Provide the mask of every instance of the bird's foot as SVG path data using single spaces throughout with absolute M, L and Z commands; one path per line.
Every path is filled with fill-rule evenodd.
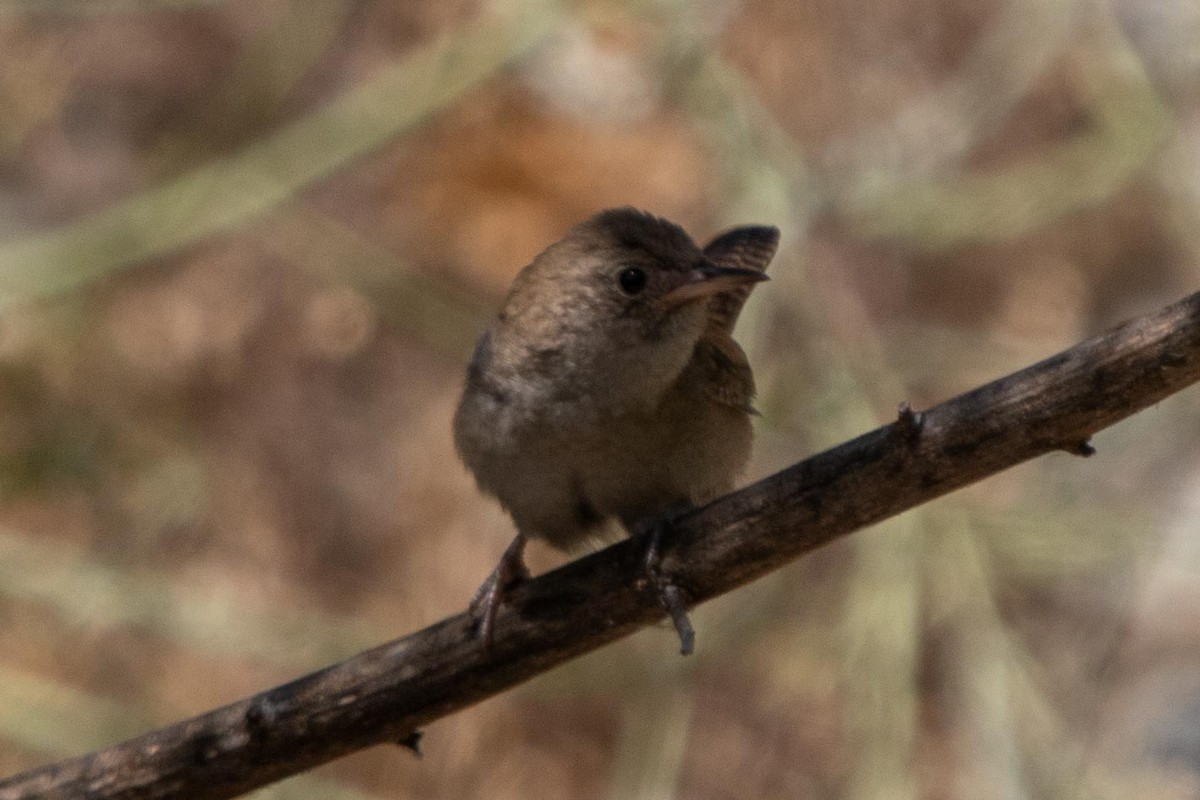
M 648 542 L 643 562 L 643 567 L 647 581 L 656 593 L 659 602 L 669 616 L 679 637 L 682 655 L 689 655 L 694 651 L 695 633 L 687 612 L 688 599 L 685 591 L 661 571 L 661 547 L 663 538 L 683 515 L 691 509 L 691 505 L 671 508 L 662 514 L 639 524 L 637 533 L 648 533 Z
M 493 641 L 494 624 L 497 613 L 509 591 L 531 576 L 523 560 L 523 554 L 526 541 L 523 535 L 517 535 L 506 549 L 496 567 L 476 592 L 469 606 L 469 613 L 475 621 L 477 634 L 483 641 L 485 647 L 490 649 Z

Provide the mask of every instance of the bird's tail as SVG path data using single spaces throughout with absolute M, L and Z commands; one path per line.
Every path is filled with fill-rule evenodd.
M 745 226 L 732 229 L 717 236 L 704 247 L 703 252 L 706 258 L 718 266 L 757 270 L 765 272 L 778 247 L 780 231 L 772 226 Z M 731 334 L 741 310 L 755 283 L 746 283 L 716 295 L 710 302 L 710 318 L 709 329 L 711 333 Z

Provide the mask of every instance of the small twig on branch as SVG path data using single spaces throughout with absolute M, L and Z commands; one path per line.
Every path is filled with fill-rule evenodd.
M 0 800 L 63 798 L 228 798 L 373 744 L 393 742 L 415 749 L 418 728 L 661 619 L 665 614 L 655 592 L 637 582 L 645 543 L 625 541 L 514 588 L 496 620 L 492 648 L 484 648 L 473 635 L 471 618 L 462 614 L 313 674 L 211 712 L 88 755 L 39 768 L 0 783 Z M 904 406 L 895 422 L 793 466 L 680 519 L 661 541 L 661 568 L 694 604 L 734 589 L 830 541 L 1051 450 L 1091 455 L 1090 436 L 1200 379 L 1200 296 L 1199 292 L 1160 311 L 1128 323 L 1030 367 L 920 413 Z

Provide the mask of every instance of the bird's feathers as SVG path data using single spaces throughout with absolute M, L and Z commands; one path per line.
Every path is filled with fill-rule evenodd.
M 778 247 L 779 230 L 772 226 L 746 226 L 732 229 L 714 238 L 703 250 L 704 256 L 718 266 L 757 270 L 765 272 Z M 749 282 L 714 297 L 710 302 L 709 331 L 731 334 L 741 310 L 755 284 Z
M 708 326 L 693 355 L 694 366 L 711 375 L 711 379 L 704 382 L 708 396 L 719 404 L 749 413 L 756 413 L 752 405 L 756 387 L 747 357 L 741 347 L 731 336 L 740 312 L 755 284 L 749 282 L 719 294 L 710 300 Z M 714 238 L 703 250 L 704 257 L 718 266 L 766 271 L 779 243 L 779 230 L 771 226 L 746 226 L 732 229 Z

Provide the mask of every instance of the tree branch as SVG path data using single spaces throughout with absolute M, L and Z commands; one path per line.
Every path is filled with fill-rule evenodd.
M 0 800 L 40 798 L 228 798 L 373 744 L 389 742 L 414 747 L 417 728 L 500 692 L 564 662 L 660 620 L 664 615 L 652 588 L 640 581 L 643 542 L 624 541 L 517 587 L 497 617 L 493 649 L 486 651 L 472 634 L 470 618 L 462 614 L 318 672 L 203 715 L 84 756 L 52 764 L 0 782 Z M 1055 450 L 1090 456 L 1089 436 L 1200 379 L 1200 296 L 1199 292 L 1153 314 L 1128 323 L 1030 367 L 917 414 L 903 407 L 898 420 L 724 497 L 682 519 L 662 541 L 662 568 L 696 604 L 749 582 L 830 541 L 1024 461 Z

